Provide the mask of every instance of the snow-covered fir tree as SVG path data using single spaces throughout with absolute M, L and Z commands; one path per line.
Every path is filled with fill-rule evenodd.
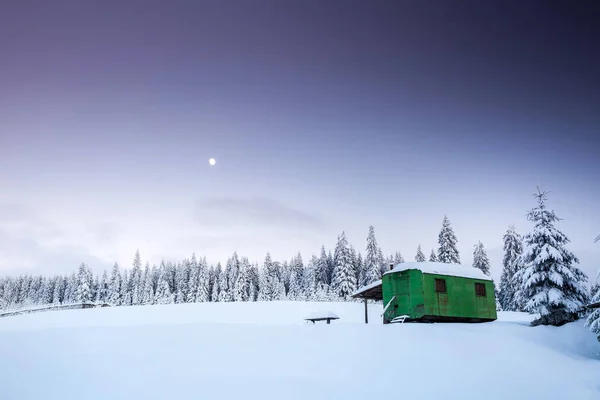
M 206 258 L 204 257 L 198 261 L 198 280 L 195 298 L 195 302 L 206 302 L 210 301 L 209 280 L 209 273 Z
M 432 249 L 429 259 L 429 262 L 437 262 L 437 257 L 435 251 Z
M 356 290 L 356 284 L 353 266 L 351 262 L 350 252 L 345 232 L 342 232 L 338 238 L 338 241 L 335 249 L 334 258 L 335 267 L 334 269 L 331 288 L 340 298 L 346 298 Z
M 364 273 L 362 279 L 361 286 L 365 286 L 381 278 L 380 253 L 380 249 L 378 246 L 375 236 L 374 227 L 370 225 L 368 234 L 364 264 Z
M 130 283 L 132 294 L 132 305 L 141 305 L 142 289 L 142 263 L 140 255 L 139 250 L 137 250 L 134 257 L 133 264 L 132 262 L 131 283 Z
M 82 263 L 79 268 L 78 275 L 76 292 L 75 296 L 78 303 L 86 303 L 92 301 L 92 296 L 88 278 L 88 273 L 86 264 Z
M 520 311 L 518 308 L 515 296 L 515 288 L 514 275 L 516 271 L 518 259 L 522 252 L 522 240 L 519 234 L 515 231 L 515 227 L 511 224 L 503 237 L 504 246 L 503 247 L 504 252 L 503 263 L 503 268 L 500 280 L 499 296 L 498 300 L 503 311 Z
M 600 343 L 600 308 L 595 308 L 592 312 L 588 317 L 585 324 L 586 327 L 589 327 L 592 333 L 596 334 L 598 340 Z M 595 284 L 592 287 L 592 296 L 591 303 L 600 303 L 600 270 L 597 276 Z
M 455 263 L 460 264 L 460 259 L 459 252 L 457 248 L 457 238 L 451 225 L 451 223 L 447 216 L 444 216 L 442 228 L 438 236 L 438 244 L 439 244 L 437 256 L 437 261 L 445 263 Z
M 322 246 L 320 256 L 316 265 L 315 266 L 316 281 L 319 283 L 329 284 L 328 259 L 326 251 L 324 246 Z
M 278 265 L 274 262 L 273 262 L 269 253 L 267 253 L 263 266 L 259 299 L 262 301 L 268 301 L 281 300 L 285 294 L 283 284 L 279 277 Z
M 308 262 L 304 271 L 302 282 L 302 287 L 303 299 L 309 301 L 315 301 L 316 281 L 316 269 L 315 267 L 318 263 L 318 258 L 314 254 L 309 262 Z
M 149 305 L 154 304 L 154 294 L 153 277 L 153 273 L 148 263 L 146 263 L 142 280 L 142 285 L 141 304 L 145 305 Z
M 520 295 L 525 303 L 524 307 L 527 312 L 540 314 L 540 318 L 532 324 L 554 325 L 558 326 L 577 319 L 577 310 L 583 306 L 587 299 L 586 283 L 588 278 L 575 264 L 579 262 L 576 256 L 565 247 L 570 241 L 564 234 L 555 227 L 555 223 L 560 221 L 553 210 L 549 210 L 546 205 L 547 193 L 539 190 L 534 196 L 539 204 L 528 212 L 527 219 L 534 224 L 533 231 L 524 236 L 522 260 L 524 267 L 516 272 L 516 279 L 521 283 Z
M 304 299 L 303 285 L 304 267 L 302 258 L 299 252 L 296 257 L 293 258 L 290 264 L 290 273 L 289 284 L 288 299 L 293 300 L 300 301 Z
M 223 274 L 222 267 L 220 261 L 217 265 L 214 270 L 214 279 L 212 295 L 212 301 L 215 302 L 219 302 L 221 297 L 221 275 Z
M 400 252 L 396 252 L 393 258 L 393 262 L 391 262 L 395 265 L 402 263 L 406 262 L 405 261 L 403 257 Z
M 170 270 L 169 266 L 163 262 L 159 269 L 159 277 L 157 289 L 155 295 L 154 304 L 171 304 L 175 302 L 175 297 L 171 290 L 169 281 L 171 277 Z
M 250 297 L 250 263 L 246 257 L 242 257 L 239 261 L 239 265 L 236 279 L 234 283 L 233 292 L 233 301 L 249 301 Z
M 105 270 L 104 269 L 100 282 L 96 299 L 97 302 L 102 303 L 108 302 L 109 284 L 107 271 Z
M 483 244 L 480 240 L 474 247 L 473 258 L 473 267 L 481 270 L 485 275 L 490 276 L 490 262 Z
M 418 262 L 425 262 L 426 260 L 426 258 L 422 251 L 421 246 L 419 243 L 417 250 L 416 256 L 415 257 L 415 261 Z

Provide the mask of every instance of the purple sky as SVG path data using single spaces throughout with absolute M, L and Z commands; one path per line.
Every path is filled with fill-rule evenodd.
M 513 223 L 522 234 L 531 227 L 524 217 L 537 185 L 550 192 L 550 204 L 564 220 L 560 225 L 589 275 L 600 267 L 600 247 L 592 242 L 600 232 L 600 67 L 598 11 L 585 3 L 504 2 L 492 5 L 481 1 L 378 2 L 290 1 L 8 1 L 0 6 L 0 273 L 71 271 L 83 260 L 98 269 L 117 261 L 128 267 L 137 248 L 150 263 L 197 253 L 222 262 L 235 250 L 259 262 L 268 249 L 276 259 L 288 258 L 300 250 L 306 259 L 323 244 L 333 248 L 338 233 L 345 229 L 350 241 L 363 252 L 368 228 L 372 223 L 385 254 L 400 251 L 411 260 L 420 242 L 427 254 L 435 246 L 444 213 L 449 216 L 457 233 L 463 263 L 471 264 L 473 245 L 481 239 L 491 253 L 493 276 L 499 276 L 503 232 Z M 215 168 L 208 165 L 210 156 L 218 159 Z

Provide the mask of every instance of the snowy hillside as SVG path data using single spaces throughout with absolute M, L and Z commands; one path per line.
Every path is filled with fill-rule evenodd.
M 581 321 L 558 328 L 526 326 L 531 317 L 518 313 L 501 313 L 497 322 L 482 324 L 426 324 L 382 325 L 379 321 L 380 305 L 370 306 L 371 325 L 363 324 L 363 305 L 356 303 L 249 302 L 245 303 L 206 303 L 70 310 L 0 318 L 0 399 L 204 399 L 379 399 L 391 396 L 404 399 L 600 399 L 600 345 Z M 341 319 L 330 324 L 305 324 L 302 318 L 318 310 L 335 312 Z

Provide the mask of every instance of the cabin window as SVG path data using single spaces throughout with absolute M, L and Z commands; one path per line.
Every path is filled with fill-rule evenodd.
M 475 283 L 475 291 L 477 296 L 486 296 L 486 288 L 484 284 L 480 283 Z
M 442 279 L 435 279 L 435 288 L 436 292 L 441 293 L 446 293 L 446 281 Z

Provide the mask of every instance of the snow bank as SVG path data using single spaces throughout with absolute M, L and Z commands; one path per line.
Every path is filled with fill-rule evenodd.
M 393 272 L 400 272 L 405 270 L 414 269 L 419 270 L 424 273 L 436 274 L 485 280 L 492 281 L 492 278 L 486 275 L 479 269 L 458 264 L 443 263 L 437 262 L 405 262 L 396 265 L 392 270 L 385 272 L 385 274 Z
M 361 303 L 279 303 L 214 303 L 73 310 L 0 318 L 0 399 L 82 399 L 91 400 L 208 398 L 229 399 L 378 399 L 401 395 L 405 399 L 437 399 L 444 397 L 464 400 L 477 399 L 591 399 L 599 396 L 600 348 L 594 336 L 578 322 L 558 328 L 526 326 L 531 316 L 515 313 L 499 313 L 499 321 L 482 324 L 404 324 L 382 325 L 377 317 L 381 312 L 381 305 L 370 306 L 372 324 L 362 324 L 364 308 Z M 335 324 L 306 324 L 303 317 L 321 309 L 330 310 L 342 318 Z

